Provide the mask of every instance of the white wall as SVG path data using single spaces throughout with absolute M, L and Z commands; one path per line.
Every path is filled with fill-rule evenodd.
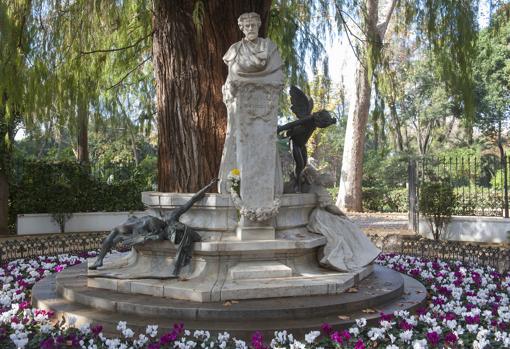
M 65 232 L 82 232 L 109 231 L 114 227 L 126 221 L 128 217 L 132 215 L 141 216 L 148 214 L 142 211 L 135 212 L 101 212 L 79 213 L 74 213 L 66 223 L 65 228 Z M 17 216 L 17 234 L 21 235 L 55 233 L 61 232 L 58 225 L 52 218 L 50 214 L 21 214 Z
M 451 240 L 482 242 L 489 242 L 494 243 L 509 242 L 508 237 L 509 237 L 508 233 L 510 230 L 510 219 L 494 217 L 454 216 L 448 226 L 445 238 Z M 420 216 L 419 229 L 419 233 L 429 238 L 432 238 L 429 225 L 425 218 L 425 217 Z

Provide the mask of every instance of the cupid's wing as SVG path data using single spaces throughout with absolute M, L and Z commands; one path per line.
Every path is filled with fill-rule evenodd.
M 290 90 L 291 102 L 291 109 L 296 116 L 300 119 L 310 116 L 313 106 L 313 100 L 309 99 L 300 89 L 295 86 L 291 86 Z

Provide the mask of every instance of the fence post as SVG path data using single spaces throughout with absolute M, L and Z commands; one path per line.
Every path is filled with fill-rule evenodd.
M 413 230 L 416 234 L 418 231 L 418 221 L 417 198 L 417 181 L 416 162 L 414 159 L 410 159 L 408 165 L 408 203 L 409 207 L 408 214 L 408 229 Z
M 503 150 L 502 157 L 502 166 L 504 182 L 504 216 L 505 218 L 509 218 L 509 209 L 508 190 L 508 180 L 507 167 L 508 163 L 507 161 L 506 154 Z

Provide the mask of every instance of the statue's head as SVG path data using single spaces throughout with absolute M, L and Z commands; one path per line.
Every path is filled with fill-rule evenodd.
M 313 117 L 315 126 L 321 128 L 325 128 L 332 125 L 336 123 L 336 119 L 327 111 L 325 110 L 321 110 L 321 111 L 313 113 Z
M 261 20 L 260 15 L 254 12 L 246 13 L 241 15 L 238 19 L 238 23 L 239 27 L 244 34 L 246 39 L 250 41 L 253 41 L 257 39 L 260 26 L 261 26 Z

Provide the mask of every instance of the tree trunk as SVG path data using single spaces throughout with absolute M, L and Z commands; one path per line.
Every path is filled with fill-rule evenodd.
M 78 104 L 77 109 L 77 159 L 79 163 L 84 164 L 89 164 L 88 139 L 88 108 L 87 103 L 81 92 L 79 92 Z
M 231 44 L 241 39 L 242 36 L 237 24 L 237 17 L 244 12 L 256 12 L 261 15 L 262 23 L 260 36 L 264 36 L 271 0 L 231 0 L 227 1 L 213 0 L 198 2 L 187 0 L 176 0 L 172 1 L 156 0 L 153 21 L 154 31 L 153 57 L 156 85 L 158 124 L 158 186 L 160 191 L 171 192 L 194 192 L 205 185 L 218 174 L 226 128 L 226 109 L 223 103 L 221 88 L 227 76 L 227 69 L 222 57 Z M 203 4 L 203 13 L 198 24 L 193 22 L 193 13 L 197 4 Z
M 382 22 L 378 24 L 379 16 L 379 0 L 364 0 L 364 12 L 361 16 L 365 19 L 363 25 L 366 38 L 363 45 L 361 61 L 357 63 L 356 76 L 356 89 L 352 100 L 350 104 L 349 109 L 343 153 L 342 167 L 339 186 L 339 192 L 336 203 L 340 208 L 346 211 L 362 211 L 362 190 L 361 186 L 363 170 L 363 162 L 365 134 L 370 104 L 373 73 L 379 61 L 378 54 L 382 48 L 382 42 L 397 0 L 389 0 Z
M 396 147 L 397 149 L 401 154 L 404 150 L 404 143 L 402 134 L 401 129 L 400 120 L 399 120 L 395 104 L 396 103 L 392 101 L 389 106 L 390 113 L 393 126 L 394 136 Z
M 8 178 L 7 174 L 0 171 L 0 235 L 6 235 L 9 233 L 8 228 L 8 211 L 9 189 L 9 185 Z
M 356 88 L 354 98 L 350 104 L 345 136 L 341 174 L 340 177 L 339 192 L 336 204 L 342 209 L 346 211 L 362 211 L 361 187 L 365 133 L 369 113 L 371 93 L 371 79 L 369 79 L 367 70 L 358 61 L 356 72 Z

